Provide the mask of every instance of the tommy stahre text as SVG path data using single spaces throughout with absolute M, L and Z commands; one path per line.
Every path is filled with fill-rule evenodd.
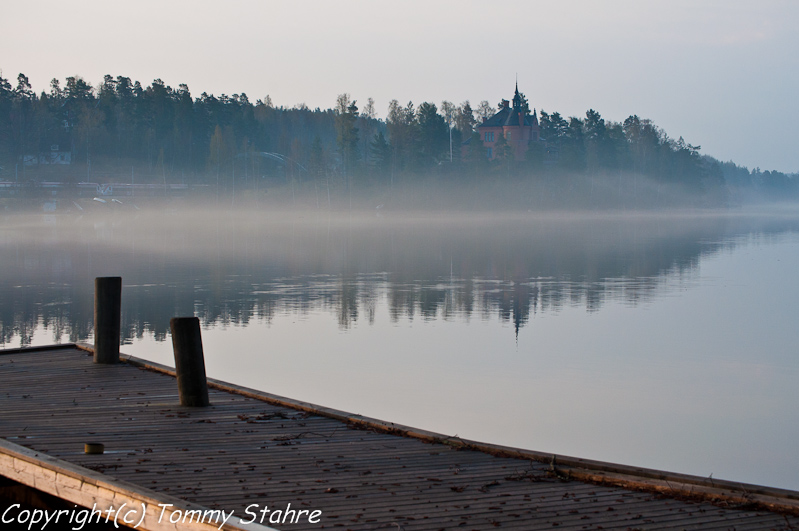
M 72 531 L 81 531 L 85 525 L 102 523 L 113 524 L 117 529 L 121 525 L 138 529 L 144 522 L 147 516 L 147 505 L 141 502 L 137 505 L 124 504 L 116 508 L 112 506 L 105 509 L 98 509 L 95 503 L 91 509 L 76 506 L 71 509 L 23 509 L 20 504 L 12 504 L 0 514 L 0 523 L 26 525 L 28 530 L 63 529 L 68 525 Z M 289 502 L 284 509 L 271 509 L 266 505 L 252 504 L 244 508 L 244 517 L 238 517 L 232 523 L 241 525 L 258 524 L 287 524 L 305 522 L 313 524 L 320 523 L 322 515 L 322 510 L 293 509 Z M 219 530 L 234 517 L 235 510 L 187 509 L 175 508 L 173 504 L 157 504 L 160 509 L 151 514 L 157 518 L 158 523 L 207 524 L 216 525 Z

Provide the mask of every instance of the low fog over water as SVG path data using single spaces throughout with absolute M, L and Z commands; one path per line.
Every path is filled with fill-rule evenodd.
M 797 489 L 799 465 L 793 444 L 799 438 L 797 334 L 791 321 L 799 295 L 792 275 L 799 264 L 799 217 L 793 208 L 754 212 L 703 211 L 602 213 L 586 212 L 398 211 L 385 207 L 346 211 L 168 206 L 82 209 L 60 214 L 5 213 L 0 228 L 0 336 L 5 347 L 92 339 L 93 279 L 98 276 L 123 276 L 122 351 L 172 365 L 168 328 L 171 316 L 197 315 L 201 318 L 209 376 L 303 400 L 459 436 L 538 450 Z
M 123 333 L 127 339 L 149 332 L 163 340 L 170 316 L 197 313 L 207 325 L 270 318 L 275 312 L 325 310 L 335 315 L 342 328 L 368 316 L 379 289 L 387 297 L 393 318 L 418 315 L 425 318 L 496 313 L 520 328 L 534 312 L 555 311 L 565 305 L 579 305 L 596 312 L 609 297 L 633 304 L 652 298 L 663 285 L 690 281 L 701 256 L 731 245 L 726 238 L 754 222 L 760 231 L 775 232 L 785 229 L 784 221 L 765 218 L 738 218 L 711 213 L 630 214 L 524 213 L 330 213 L 283 211 L 274 212 L 214 210 L 209 208 L 186 210 L 152 210 L 60 216 L 35 214 L 7 217 L 2 235 L 2 268 L 4 296 L 3 342 L 8 342 L 17 334 L 24 345 L 41 317 L 51 324 L 55 339 L 85 340 L 91 329 L 91 290 L 95 276 L 122 276 L 126 287 Z

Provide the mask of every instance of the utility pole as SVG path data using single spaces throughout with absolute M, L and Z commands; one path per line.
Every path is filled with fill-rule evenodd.
M 449 133 L 450 153 L 450 161 L 452 164 L 453 160 L 452 139 L 452 129 L 451 124 L 448 124 Z

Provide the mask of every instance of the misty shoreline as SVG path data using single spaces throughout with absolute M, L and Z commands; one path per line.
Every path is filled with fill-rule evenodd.
M 444 177 L 423 182 L 400 182 L 393 185 L 375 185 L 346 188 L 325 182 L 282 183 L 233 191 L 208 185 L 195 185 L 170 188 L 151 185 L 143 192 L 109 180 L 109 184 L 93 183 L 45 187 L 39 186 L 18 187 L 12 191 L 0 189 L 0 212 L 35 210 L 48 212 L 137 210 L 149 207 L 183 209 L 196 205 L 202 208 L 227 209 L 326 211 L 379 211 L 518 212 L 589 211 L 606 212 L 623 211 L 666 211 L 700 209 L 737 209 L 780 204 L 780 198 L 738 194 L 718 189 L 715 194 L 700 194 L 694 189 L 676 184 L 666 185 L 637 176 L 615 177 L 615 182 L 599 177 L 592 179 L 577 178 L 569 179 L 518 178 L 508 179 L 489 178 L 481 180 Z

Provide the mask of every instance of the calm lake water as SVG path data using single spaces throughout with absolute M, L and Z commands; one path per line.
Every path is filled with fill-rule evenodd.
M 799 210 L 784 209 L 756 212 L 653 214 L 364 214 L 140 211 L 86 212 L 81 216 L 5 215 L 0 222 L 0 338 L 4 348 L 91 339 L 93 278 L 123 276 L 123 352 L 173 366 L 168 326 L 172 316 L 197 315 L 201 318 L 208 376 L 298 399 L 461 437 L 555 453 L 799 490 L 799 334 L 796 323 L 799 306 Z

